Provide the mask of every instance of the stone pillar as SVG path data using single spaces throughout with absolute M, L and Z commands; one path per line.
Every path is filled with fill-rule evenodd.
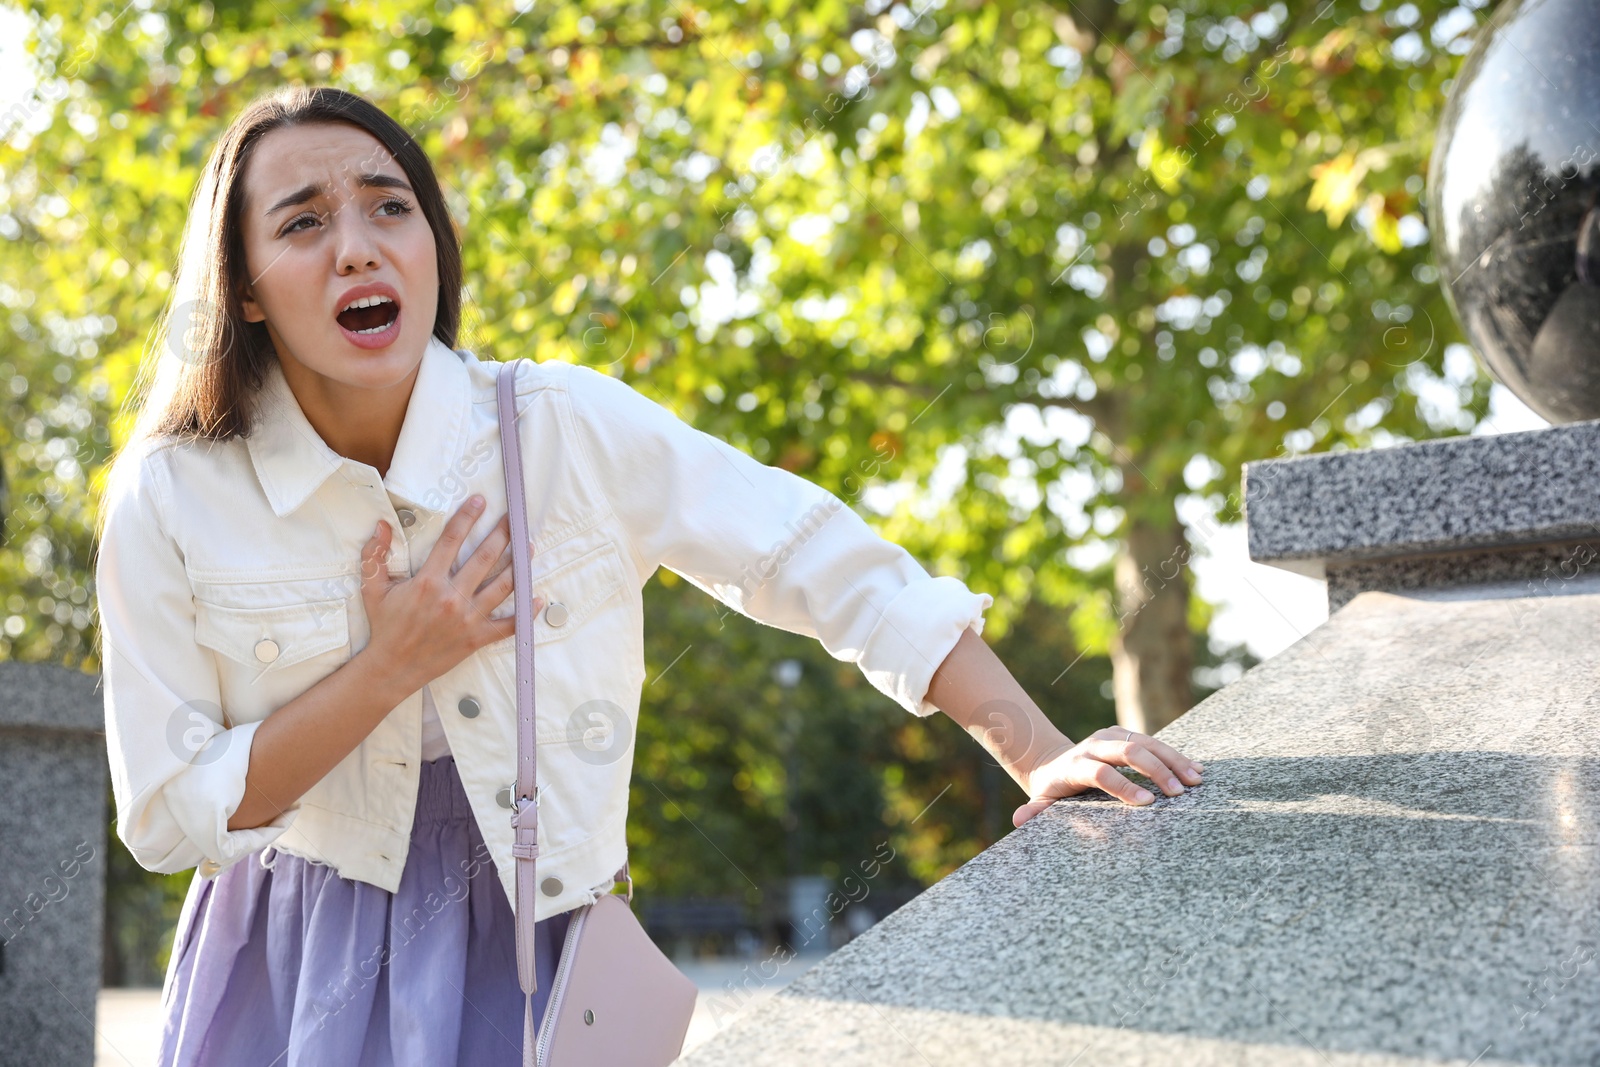
M 105 822 L 107 774 L 103 703 L 96 676 L 49 664 L 0 663 L 0 1063 L 88 1066 L 94 1062 L 96 1005 L 100 988 L 107 829 Z

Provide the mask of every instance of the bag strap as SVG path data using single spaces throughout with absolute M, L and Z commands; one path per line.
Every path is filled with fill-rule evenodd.
M 511 822 L 516 834 L 512 849 L 516 865 L 516 944 L 519 984 L 525 995 L 523 1067 L 534 1067 L 535 1041 L 532 996 L 537 991 L 535 923 L 536 861 L 537 856 L 536 753 L 531 595 L 531 547 L 528 535 L 519 435 L 515 427 L 514 384 L 517 360 L 497 370 L 498 419 L 508 506 L 515 607 L 516 695 L 518 710 L 518 767 Z
M 531 566 L 532 545 L 528 533 L 520 438 L 516 428 L 515 379 L 521 359 L 503 362 L 497 372 L 497 412 L 507 496 L 515 606 L 516 696 L 518 711 L 518 767 L 511 822 L 514 829 L 516 945 L 519 983 L 525 995 L 523 1067 L 534 1067 L 536 1024 L 531 998 L 537 990 L 535 922 L 537 839 L 536 764 L 536 733 Z M 632 882 L 626 858 L 612 882 L 627 880 L 627 898 L 631 906 Z

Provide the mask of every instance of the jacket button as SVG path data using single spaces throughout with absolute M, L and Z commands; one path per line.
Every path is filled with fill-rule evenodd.
M 557 878 L 553 877 L 549 877 L 541 881 L 541 889 L 546 896 L 556 896 L 561 893 L 563 886 L 562 882 Z
M 463 717 L 469 718 L 473 718 L 477 717 L 481 709 L 479 703 L 475 698 L 469 696 L 461 699 L 458 703 L 458 710 Z
M 568 618 L 568 609 L 561 602 L 554 602 L 548 605 L 544 613 L 547 621 L 550 625 L 558 627 L 564 625 Z
M 267 663 L 273 662 L 279 657 L 280 651 L 279 645 L 270 638 L 261 638 L 254 647 L 255 655 L 259 661 Z
M 411 527 L 416 522 L 416 514 L 410 509 L 402 508 L 397 510 L 396 514 L 403 527 Z

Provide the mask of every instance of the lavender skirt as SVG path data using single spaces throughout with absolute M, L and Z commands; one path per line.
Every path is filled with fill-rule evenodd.
M 453 758 L 449 754 L 423 764 L 408 857 L 396 892 L 339 876 L 333 869 L 267 847 L 236 862 L 209 881 L 194 877 L 180 920 L 162 994 L 164 1025 L 159 1063 L 165 1067 L 384 1067 L 397 1064 L 521 1067 L 524 999 L 517 977 L 514 915 L 468 805 Z M 537 923 L 538 992 L 533 996 L 534 1020 L 542 1018 L 569 920 L 571 911 Z

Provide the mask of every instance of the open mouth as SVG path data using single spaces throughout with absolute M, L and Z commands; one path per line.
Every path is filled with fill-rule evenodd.
M 377 335 L 388 329 L 398 317 L 400 309 L 398 303 L 391 298 L 383 295 L 360 298 L 336 315 L 336 321 L 347 330 L 357 335 Z

